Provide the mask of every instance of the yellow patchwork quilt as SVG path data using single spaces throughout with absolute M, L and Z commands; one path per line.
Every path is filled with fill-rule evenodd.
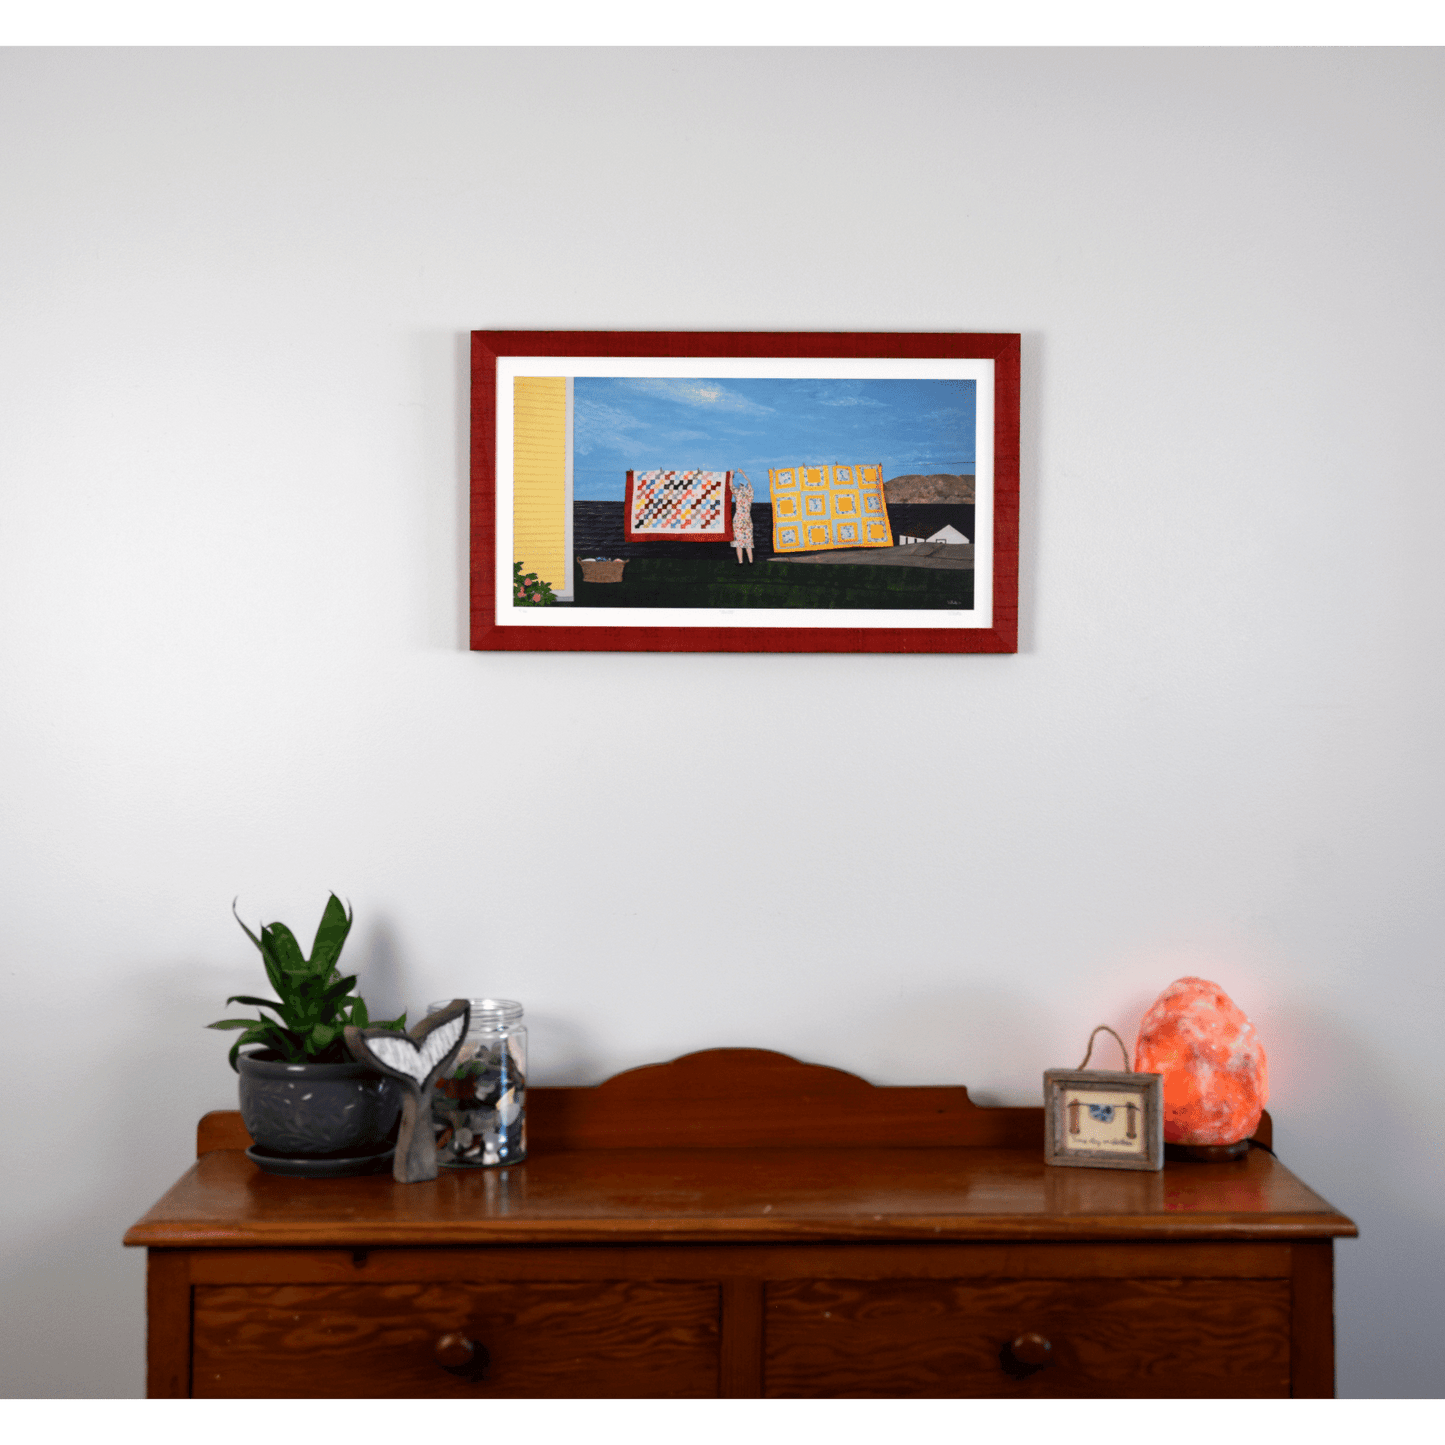
M 769 476 L 773 524 L 773 550 L 779 553 L 847 548 L 893 546 L 880 465 L 822 465 L 770 469 Z

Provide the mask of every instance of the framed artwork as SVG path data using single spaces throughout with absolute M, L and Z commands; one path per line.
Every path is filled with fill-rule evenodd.
M 1076 1070 L 1049 1070 L 1044 1073 L 1045 1115 L 1045 1162 L 1050 1165 L 1158 1171 L 1164 1163 L 1162 1074 L 1080 1069 Z
M 1020 344 L 1018 334 L 519 332 L 472 333 L 471 502 L 471 645 L 474 650 L 917 652 L 1015 652 L 1017 643 Z

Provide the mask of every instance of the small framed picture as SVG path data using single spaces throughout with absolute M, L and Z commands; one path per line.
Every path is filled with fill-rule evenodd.
M 1045 1071 L 1045 1162 L 1050 1165 L 1158 1171 L 1164 1163 L 1163 1118 L 1163 1076 L 1159 1074 L 1079 1069 Z

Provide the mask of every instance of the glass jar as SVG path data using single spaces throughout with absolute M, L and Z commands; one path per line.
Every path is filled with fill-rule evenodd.
M 472 998 L 469 1028 L 454 1065 L 436 1084 L 431 1101 L 439 1163 L 454 1167 L 502 1166 L 522 1162 L 526 1157 L 525 1095 L 527 1060 L 527 1035 L 521 1004 L 510 999 Z M 447 1007 L 449 1000 L 430 1004 L 428 1015 Z

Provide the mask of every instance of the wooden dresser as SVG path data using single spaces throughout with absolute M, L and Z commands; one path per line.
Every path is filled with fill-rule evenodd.
M 1332 1240 L 1357 1229 L 1262 1149 L 1233 1164 L 1168 1164 L 1161 1173 L 1045 1167 L 1041 1108 L 979 1109 L 961 1087 L 875 1087 L 852 1075 L 759 1050 L 715 1050 L 624 1073 L 597 1087 L 529 1091 L 530 1160 L 505 1170 L 445 1171 L 433 1182 L 402 1187 L 388 1176 L 305 1181 L 262 1173 L 241 1152 L 250 1142 L 236 1113 L 209 1114 L 200 1122 L 197 1163 L 124 1237 L 148 1250 L 148 1393 L 152 1396 L 1329 1396 L 1334 1392 Z

